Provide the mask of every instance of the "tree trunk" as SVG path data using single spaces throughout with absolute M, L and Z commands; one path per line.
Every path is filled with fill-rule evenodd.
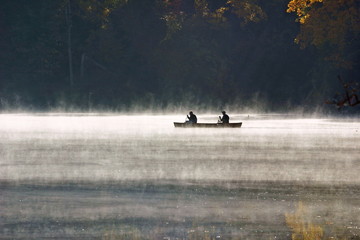
M 67 5 L 66 12 L 65 10 L 66 15 L 67 31 L 68 52 L 69 64 L 69 73 L 70 87 L 72 88 L 74 83 L 73 74 L 72 54 L 72 50 L 71 33 L 72 26 L 71 11 L 71 0 L 68 0 Z

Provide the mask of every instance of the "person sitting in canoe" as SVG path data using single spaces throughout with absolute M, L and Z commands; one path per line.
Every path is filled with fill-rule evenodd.
M 221 116 L 223 117 L 219 116 L 219 120 L 220 122 L 218 123 L 229 123 L 229 119 L 230 119 L 228 115 L 227 115 L 225 111 L 222 111 L 223 116 Z
M 195 114 L 191 111 L 190 110 L 189 115 L 187 115 L 188 122 L 187 120 L 186 123 L 191 123 L 189 124 L 197 123 L 197 118 Z

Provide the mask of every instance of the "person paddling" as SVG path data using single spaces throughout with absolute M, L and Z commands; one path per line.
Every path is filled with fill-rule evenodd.
M 229 119 L 230 119 L 228 115 L 227 115 L 225 111 L 222 111 L 223 116 L 221 117 L 220 115 L 219 118 L 221 123 L 229 123 Z
M 193 123 L 191 124 L 197 123 L 197 118 L 195 114 L 191 111 L 190 110 L 189 115 L 187 115 L 188 122 L 187 120 L 186 123 Z

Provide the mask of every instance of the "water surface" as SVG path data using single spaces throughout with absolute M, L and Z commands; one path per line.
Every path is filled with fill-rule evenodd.
M 290 239 L 293 231 L 289 222 L 291 214 L 302 215 L 302 222 L 319 226 L 330 238 L 338 234 L 350 238 L 359 235 L 360 217 L 360 124 L 358 119 L 300 118 L 296 116 L 270 115 L 232 115 L 231 121 L 243 121 L 243 127 L 239 129 L 178 129 L 173 126 L 174 121 L 184 121 L 184 115 L 88 115 L 46 114 L 42 115 L 4 114 L 0 116 L 0 191 L 2 236 L 10 239 L 73 238 L 98 239 L 125 239 L 124 234 L 129 234 L 136 240 L 136 234 L 153 239 L 204 239 L 208 237 L 232 239 Z M 198 115 L 199 122 L 216 122 L 218 116 L 208 115 Z

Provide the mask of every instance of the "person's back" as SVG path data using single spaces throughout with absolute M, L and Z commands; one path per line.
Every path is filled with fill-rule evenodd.
M 225 111 L 222 111 L 223 116 L 221 117 L 220 118 L 221 122 L 224 123 L 229 123 L 229 119 L 230 119 L 228 115 L 227 115 Z
M 190 120 L 187 122 L 192 123 L 197 123 L 197 118 L 195 114 L 193 114 L 192 110 L 191 112 L 190 110 L 189 115 L 191 115 L 186 117 Z

